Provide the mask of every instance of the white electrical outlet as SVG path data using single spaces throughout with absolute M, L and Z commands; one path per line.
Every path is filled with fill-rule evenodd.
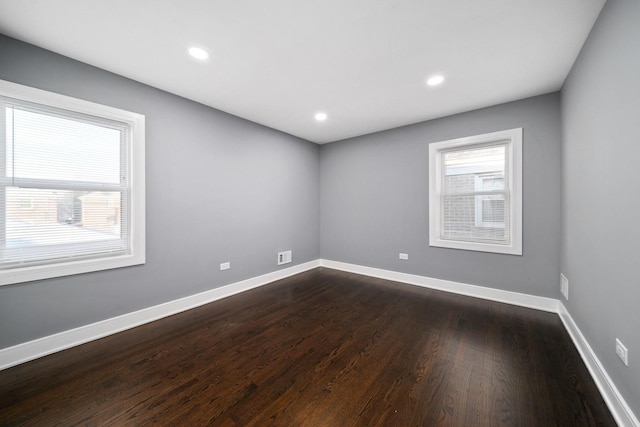
M 616 338 L 615 344 L 616 342 L 616 344 L 615 348 L 617 356 L 619 357 L 626 366 L 628 366 L 628 349 L 624 346 L 620 340 Z
M 230 262 L 225 262 L 220 264 L 220 269 L 221 271 L 230 269 L 231 265 Z
M 408 260 L 409 257 L 407 253 L 399 253 L 399 259 L 404 260 Z
M 562 294 L 566 300 L 568 300 L 569 290 L 569 283 L 567 277 L 565 276 L 561 272 L 561 284 L 560 289 Z
M 289 250 L 288 251 L 280 252 L 278 253 L 277 264 L 280 265 L 290 263 L 292 262 L 292 252 L 293 251 Z

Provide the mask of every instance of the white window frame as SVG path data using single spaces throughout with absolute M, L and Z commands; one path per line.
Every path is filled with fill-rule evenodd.
M 6 81 L 0 79 L 0 95 L 19 100 L 94 116 L 123 123 L 128 127 L 126 146 L 128 150 L 129 190 L 129 252 L 122 255 L 41 264 L 0 270 L 0 286 L 11 284 L 130 266 L 144 264 L 146 259 L 145 249 L 145 116 L 135 113 L 67 96 L 30 87 Z
M 516 128 L 507 130 L 437 142 L 429 144 L 429 246 L 515 255 L 522 255 L 522 133 L 522 128 Z M 508 147 L 506 155 L 505 173 L 507 177 L 508 186 L 505 190 L 509 196 L 505 199 L 510 201 L 509 242 L 504 244 L 446 239 L 442 238 L 443 210 L 442 196 L 443 174 L 443 165 L 442 158 L 444 152 L 455 149 L 500 143 L 506 141 Z

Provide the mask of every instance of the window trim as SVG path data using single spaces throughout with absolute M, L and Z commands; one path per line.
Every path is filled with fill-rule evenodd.
M 429 145 L 429 246 L 516 255 L 522 255 L 522 139 L 523 131 L 521 127 L 512 129 L 431 143 Z M 511 204 L 510 215 L 510 244 L 501 244 L 445 239 L 441 238 L 442 210 L 441 196 L 442 180 L 442 151 L 489 144 L 507 141 L 507 162 L 505 173 L 508 174 L 509 191 Z
M 145 116 L 140 114 L 127 111 L 43 90 L 6 81 L 0 79 L 0 95 L 43 105 L 104 118 L 124 123 L 129 127 L 127 146 L 129 150 L 127 164 L 130 172 L 129 239 L 130 250 L 129 254 L 100 258 L 84 259 L 0 270 L 0 286 L 5 285 L 65 276 L 142 264 L 146 262 L 145 248 Z

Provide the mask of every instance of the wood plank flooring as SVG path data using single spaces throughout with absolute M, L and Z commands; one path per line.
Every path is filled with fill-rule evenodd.
M 0 424 L 4 426 L 25 425 L 106 425 L 323 426 L 610 426 L 616 425 L 557 315 L 320 268 L 254 290 L 0 372 Z

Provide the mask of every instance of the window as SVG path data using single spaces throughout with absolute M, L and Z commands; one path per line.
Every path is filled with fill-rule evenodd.
M 144 230 L 144 116 L 0 80 L 0 285 L 141 264 L 145 261 Z
M 429 144 L 430 171 L 429 200 L 430 246 L 522 255 L 522 128 L 509 130 Z

